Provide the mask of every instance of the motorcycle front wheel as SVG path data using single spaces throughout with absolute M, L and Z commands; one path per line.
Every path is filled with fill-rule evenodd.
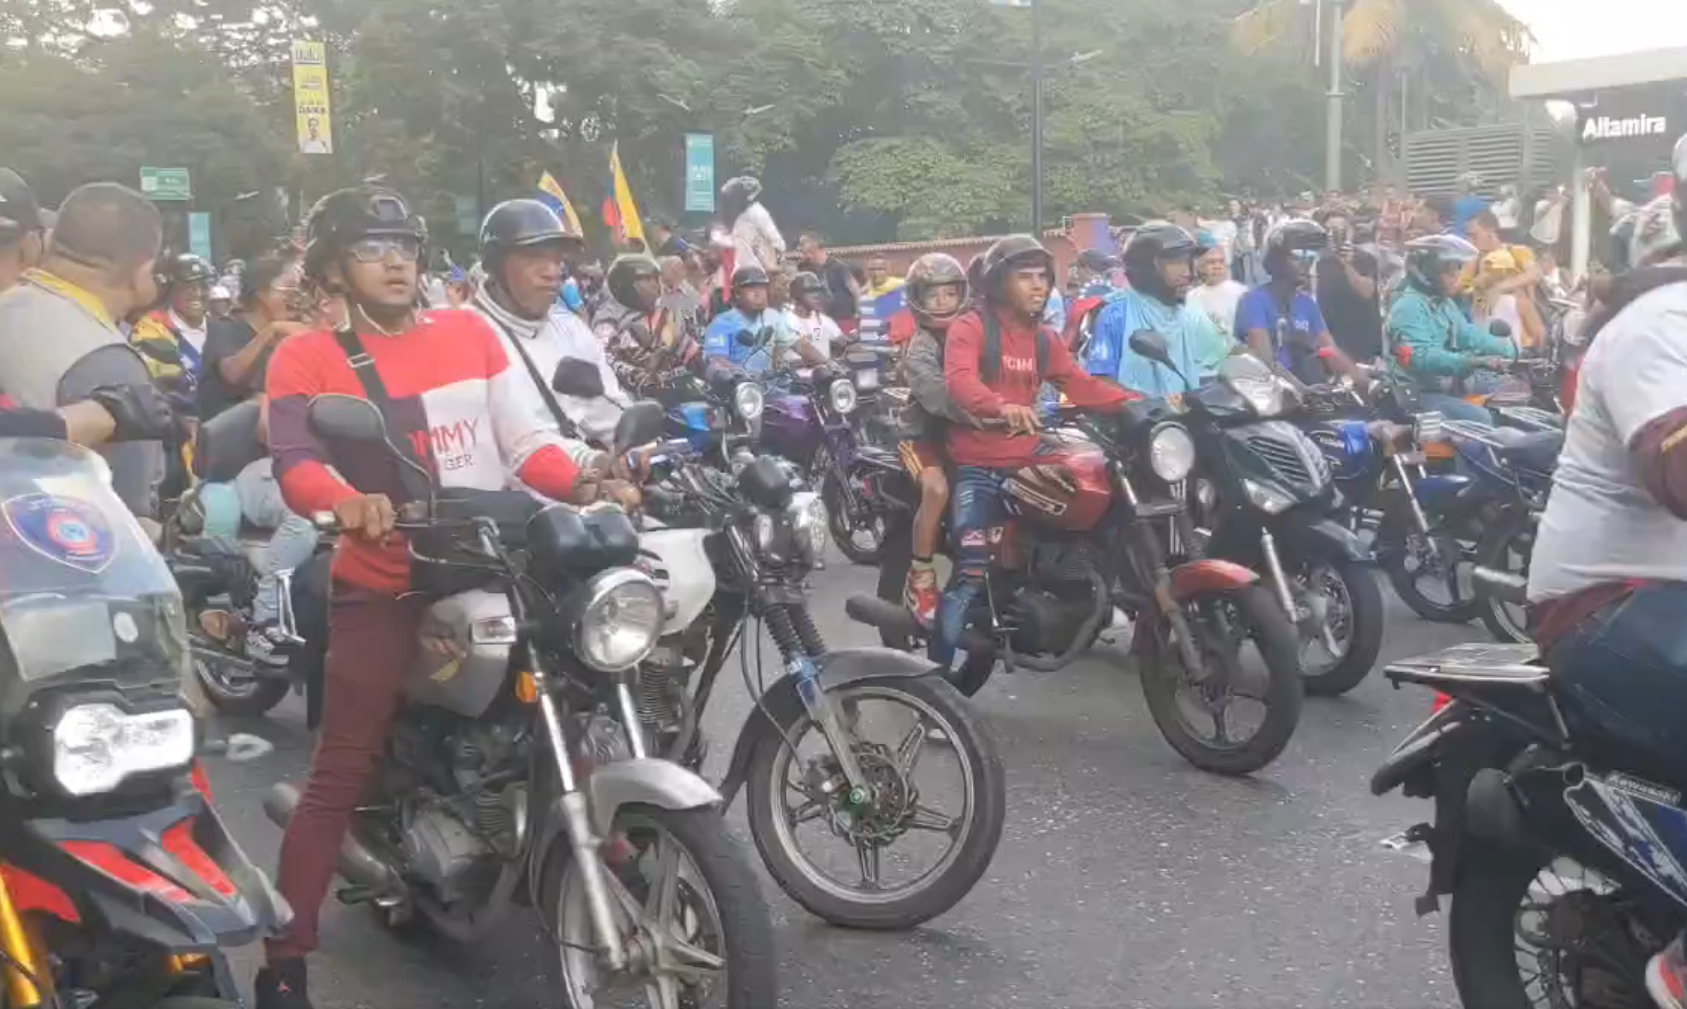
M 605 864 L 611 906 L 632 962 L 627 970 L 611 973 L 602 960 L 583 881 L 566 835 L 558 838 L 545 861 L 540 907 L 559 946 L 562 1004 L 572 1009 L 719 1007 L 735 1009 L 779 1004 L 771 918 L 744 848 L 733 837 L 719 808 L 673 810 L 633 803 L 618 810 L 606 852 L 621 851 Z
M 1330 558 L 1308 563 L 1298 591 L 1318 596 L 1337 647 L 1326 662 L 1303 661 L 1306 693 L 1315 696 L 1341 696 L 1360 684 L 1375 665 L 1383 642 L 1385 619 L 1381 593 L 1370 567 L 1344 558 Z M 1320 632 L 1315 632 L 1304 652 L 1329 652 Z
M 1397 595 L 1414 613 L 1424 620 L 1441 623 L 1467 623 L 1478 616 L 1479 607 L 1470 580 L 1471 562 L 1465 547 L 1449 530 L 1436 528 L 1426 534 L 1415 531 L 1408 504 L 1398 498 L 1390 503 L 1378 527 L 1373 545 Z M 1426 579 L 1437 589 L 1434 596 L 1424 590 Z
M 835 473 L 827 473 L 822 486 L 822 501 L 826 508 L 832 537 L 839 551 L 854 564 L 872 567 L 880 562 L 886 535 L 886 524 L 883 518 L 875 515 L 867 519 L 865 525 L 858 525 L 855 517 L 850 514 L 844 489 Z
M 1196 682 L 1184 666 L 1169 623 L 1163 620 L 1157 628 L 1138 627 L 1137 633 L 1151 635 L 1137 650 L 1143 693 L 1152 717 L 1169 744 L 1190 763 L 1208 772 L 1240 776 L 1258 771 L 1280 756 L 1297 727 L 1304 697 L 1299 635 L 1269 590 L 1257 584 L 1236 589 L 1203 592 L 1184 601 L 1184 612 L 1208 671 L 1205 681 Z M 1256 702 L 1265 709 L 1257 727 L 1241 739 L 1231 738 L 1229 716 L 1238 698 Z M 1242 645 L 1251 640 L 1258 651 L 1257 663 L 1242 663 Z M 1202 737 L 1200 721 L 1210 724 L 1212 737 Z
M 807 713 L 781 731 L 768 719 L 752 719 L 749 731 L 757 732 L 746 773 L 747 811 L 752 836 L 770 874 L 789 897 L 819 918 L 837 926 L 877 930 L 908 930 L 948 911 L 967 895 L 989 867 L 1000 840 L 1005 819 L 1005 768 L 980 718 L 948 682 L 936 676 L 868 678 L 841 685 L 826 692 L 843 720 L 868 789 L 840 788 L 841 770 L 824 737 Z M 960 787 L 935 797 L 922 795 L 917 771 L 922 753 L 938 750 L 958 764 Z M 899 871 L 917 863 L 913 850 L 927 837 L 943 841 L 942 853 L 924 873 L 909 869 L 907 882 L 887 882 L 882 875 L 885 866 Z M 896 718 L 890 735 L 870 731 L 880 724 L 863 710 L 877 701 L 913 713 L 913 719 Z M 833 854 L 850 851 L 833 862 L 805 849 L 797 833 L 807 823 Z

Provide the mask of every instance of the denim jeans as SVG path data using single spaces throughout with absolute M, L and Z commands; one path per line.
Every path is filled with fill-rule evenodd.
M 1442 393 L 1426 393 L 1419 394 L 1419 403 L 1423 410 L 1441 413 L 1444 418 L 1493 425 L 1493 416 L 1486 407 L 1471 403 L 1461 397 Z
M 317 530 L 309 520 L 295 514 L 288 508 L 273 472 L 272 459 L 264 458 L 247 465 L 232 482 L 239 497 L 244 520 L 253 526 L 274 531 L 269 542 L 254 555 L 254 562 L 259 578 L 253 616 L 258 625 L 272 624 L 280 620 L 279 599 L 277 593 L 277 573 L 302 566 L 313 556 L 319 537 Z
M 1574 707 L 1611 738 L 1625 741 L 1668 762 L 1670 766 L 1687 768 L 1687 733 L 1681 728 L 1687 717 L 1687 624 L 1681 617 L 1687 610 L 1687 583 L 1648 585 L 1582 622 L 1548 649 L 1544 657 L 1552 675 L 1573 699 Z
M 957 467 L 951 499 L 951 526 L 955 544 L 955 577 L 940 602 L 936 631 L 928 647 L 928 657 L 934 662 L 947 667 L 953 661 L 969 610 L 984 588 L 994 546 L 999 544 L 1004 515 L 1001 498 L 1004 473 L 984 467 L 964 465 Z

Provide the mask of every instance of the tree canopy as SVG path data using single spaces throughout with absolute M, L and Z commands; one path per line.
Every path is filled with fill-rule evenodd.
M 413 0 L 114 0 L 12 0 L 0 8 L 0 151 L 51 201 L 89 179 L 135 180 L 140 165 L 189 168 L 196 208 L 214 212 L 220 254 L 242 254 L 279 233 L 325 190 L 379 176 L 414 199 L 444 243 L 465 250 L 476 213 L 494 200 L 532 193 L 542 170 L 560 179 L 583 217 L 593 220 L 607 187 L 607 145 L 616 142 L 643 210 L 679 216 L 684 132 L 716 134 L 718 180 L 746 170 L 763 178 L 767 201 L 786 228 L 817 227 L 837 242 L 927 238 L 1023 227 L 1030 207 L 1031 12 L 978 0 L 653 0 L 460 0 L 448 6 Z M 1321 158 L 1322 88 L 1297 48 L 1280 42 L 1297 31 L 1281 0 L 1257 12 L 1250 0 L 1039 0 L 1046 73 L 1044 183 L 1047 219 L 1085 210 L 1156 214 L 1250 189 L 1265 196 L 1315 187 Z M 1354 54 L 1393 52 L 1399 39 L 1440 38 L 1449 76 L 1515 51 L 1517 24 L 1488 18 L 1494 0 L 1434 0 L 1435 18 L 1408 17 L 1400 0 L 1359 0 L 1349 24 Z M 298 37 L 325 42 L 331 68 L 335 154 L 303 156 L 295 151 L 289 46 Z M 1491 74 L 1460 81 L 1499 94 Z

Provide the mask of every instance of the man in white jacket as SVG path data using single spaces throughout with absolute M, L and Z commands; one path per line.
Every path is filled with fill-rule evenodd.
M 729 226 L 735 257 L 734 269 L 757 264 L 771 276 L 780 271 L 787 246 L 771 215 L 759 201 L 762 189 L 759 180 L 752 176 L 739 176 L 729 180 L 721 188 L 721 213 Z
M 513 364 L 527 373 L 537 387 L 541 406 L 571 440 L 569 447 L 581 464 L 589 467 L 599 454 L 582 441 L 608 445 L 621 412 L 631 401 L 621 387 L 598 341 L 582 318 L 557 304 L 557 297 L 566 276 L 566 259 L 584 249 L 583 242 L 548 206 L 538 200 L 520 199 L 503 202 L 491 210 L 480 229 L 480 251 L 484 275 L 469 306 L 491 322 Z M 560 361 L 566 358 L 589 362 L 600 374 L 605 395 L 587 399 L 555 393 L 550 386 Z

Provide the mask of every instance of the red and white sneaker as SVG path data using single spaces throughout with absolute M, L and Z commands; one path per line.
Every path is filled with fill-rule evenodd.
M 1678 936 L 1670 945 L 1650 959 L 1645 970 L 1645 983 L 1647 990 L 1659 1009 L 1687 1009 L 1687 956 L 1684 952 L 1682 936 Z
M 930 630 L 934 625 L 941 596 L 937 587 L 935 571 L 928 567 L 910 569 L 905 589 L 905 604 L 921 627 Z

